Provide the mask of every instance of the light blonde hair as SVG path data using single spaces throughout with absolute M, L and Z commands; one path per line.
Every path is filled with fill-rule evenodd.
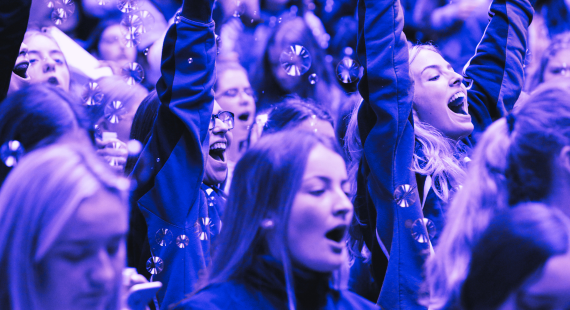
M 462 184 L 465 177 L 465 173 L 463 160 L 466 156 L 465 152 L 459 147 L 460 142 L 450 139 L 446 137 L 434 127 L 427 123 L 419 121 L 414 112 L 414 131 L 417 145 L 413 156 L 412 171 L 424 175 L 432 176 L 433 184 L 432 188 L 436 195 L 444 202 L 448 202 L 450 195 L 450 188 L 455 188 Z M 418 149 L 422 154 L 418 155 Z
M 447 215 L 448 220 L 435 249 L 435 255 L 430 257 L 426 265 L 426 279 L 425 286 L 430 291 L 429 301 L 424 299 L 423 304 L 429 304 L 430 309 L 443 309 L 458 302 L 462 285 L 468 271 L 472 248 L 496 213 L 508 207 L 505 173 L 507 162 L 507 154 L 510 144 L 508 128 L 505 118 L 495 122 L 486 130 L 474 151 L 468 170 L 469 177 L 464 182 L 463 187 L 454 198 L 450 205 Z
M 125 207 L 123 212 L 127 212 L 127 195 L 128 181 L 114 174 L 106 164 L 91 150 L 82 150 L 80 146 L 54 145 L 28 153 L 9 174 L 0 191 L 0 217 L 2 224 L 0 228 L 0 270 L 3 276 L 0 280 L 0 304 L 8 309 L 39 309 L 37 286 L 40 281 L 37 269 L 63 228 L 82 202 L 100 191 L 105 190 L 119 198 Z M 107 309 L 118 309 L 121 283 L 118 283 L 116 293 Z

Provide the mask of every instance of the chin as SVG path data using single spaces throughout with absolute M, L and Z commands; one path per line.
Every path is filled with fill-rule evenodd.
M 344 261 L 347 256 L 343 253 L 335 254 L 337 253 L 329 253 L 325 254 L 325 252 L 320 252 L 324 254 L 319 257 L 315 257 L 306 261 L 303 265 L 308 268 L 314 271 L 324 273 L 329 273 L 339 269 L 343 265 Z
M 474 128 L 473 124 L 470 123 L 460 134 L 460 138 L 458 140 L 462 139 L 467 137 L 473 132 Z
M 314 271 L 324 273 L 330 273 L 335 271 L 342 267 L 342 261 L 334 261 L 326 260 L 328 261 L 319 262 L 318 264 L 314 264 L 312 269 Z

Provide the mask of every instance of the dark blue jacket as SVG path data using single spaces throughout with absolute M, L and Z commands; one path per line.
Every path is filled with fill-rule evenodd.
M 262 309 L 280 309 L 284 310 L 289 309 L 284 274 L 281 264 L 269 255 L 255 257 L 255 269 L 247 271 L 243 278 L 237 279 L 222 283 L 210 284 L 183 302 L 174 309 L 202 309 L 206 310 L 227 309 L 253 310 Z M 314 272 L 306 269 L 294 268 L 294 279 L 296 306 L 296 310 L 339 309 L 353 310 L 368 309 L 379 309 L 376 305 L 353 293 L 346 290 L 338 290 L 330 287 L 330 274 Z
M 372 272 L 375 280 L 383 283 L 378 303 L 383 309 L 422 309 L 418 302 L 423 263 L 431 251 L 428 232 L 421 224 L 425 213 L 429 213 L 425 208 L 442 208 L 436 205 L 426 205 L 422 211 L 415 174 L 411 171 L 415 140 L 412 113 L 413 86 L 409 73 L 407 41 L 403 32 L 403 14 L 398 0 L 360 0 L 358 9 L 359 19 L 358 58 L 364 69 L 364 74 L 359 84 L 359 90 L 364 100 L 358 115 L 359 130 L 364 148 L 364 156 L 358 178 L 358 188 L 354 211 L 362 223 L 361 227 L 367 247 L 372 251 Z M 475 128 L 475 133 L 483 131 L 490 123 L 506 114 L 517 100 L 522 86 L 524 57 L 526 53 L 527 29 L 532 18 L 533 10 L 528 0 L 494 0 L 490 10 L 490 23 L 464 76 L 474 80 L 473 89 L 468 93 L 469 109 Z
M 204 162 L 209 150 L 208 128 L 213 108 L 214 96 L 212 89 L 214 83 L 216 47 L 213 21 L 207 24 L 185 18 L 183 12 L 179 22 L 172 25 L 168 31 L 164 43 L 161 70 L 162 75 L 156 87 L 160 102 L 156 119 L 152 129 L 152 135 L 144 148 L 140 158 L 152 158 L 151 167 L 145 166 L 140 159 L 135 166 L 133 175 L 142 174 L 142 170 L 151 169 L 150 179 L 138 185 L 133 197 L 146 220 L 148 231 L 147 235 L 154 262 L 150 260 L 146 267 L 154 272 L 153 280 L 163 282 L 163 287 L 158 294 L 158 300 L 161 308 L 166 309 L 168 305 L 182 300 L 184 296 L 192 291 L 200 275 L 210 260 L 209 252 L 211 237 L 219 232 L 220 226 L 219 215 L 208 208 L 206 196 L 200 190 L 204 172 Z M 186 1 L 184 5 L 191 8 L 197 3 Z

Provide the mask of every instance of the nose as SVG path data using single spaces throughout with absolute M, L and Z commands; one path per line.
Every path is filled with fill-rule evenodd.
M 97 256 L 94 262 L 89 271 L 88 278 L 90 283 L 92 287 L 99 288 L 103 288 L 111 284 L 116 276 L 112 258 L 108 254 L 106 250 L 102 248 L 98 251 Z
M 463 80 L 463 76 L 455 72 L 452 73 L 452 77 L 450 80 L 450 86 L 452 87 L 456 86 L 460 86 L 462 84 Z
M 216 118 L 215 121 L 215 125 L 212 131 L 215 134 L 224 134 L 229 131 L 229 126 L 225 123 L 221 121 L 222 120 Z
M 353 209 L 353 205 L 352 203 L 347 196 L 342 190 L 338 190 L 338 199 L 335 203 L 333 207 L 333 214 L 335 217 L 339 217 L 343 219 L 344 220 L 348 216 L 352 214 Z
M 45 60 L 44 58 L 44 63 L 43 72 L 46 73 L 48 72 L 55 71 L 56 65 L 54 60 L 49 57 L 48 56 Z
M 248 94 L 244 91 L 240 91 L 239 96 L 239 105 L 242 106 L 247 106 L 251 104 L 254 104 L 253 96 L 252 96 Z

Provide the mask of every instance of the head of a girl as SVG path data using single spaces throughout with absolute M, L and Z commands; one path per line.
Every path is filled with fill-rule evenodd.
M 291 266 L 307 269 L 322 273 L 330 273 L 339 269 L 346 258 L 347 251 L 344 240 L 352 217 L 353 209 L 347 196 L 348 186 L 347 175 L 342 153 L 335 140 L 316 134 L 300 130 L 281 132 L 265 136 L 246 152 L 236 166 L 224 217 L 224 229 L 214 259 L 209 282 L 219 282 L 239 278 L 254 267 L 252 258 L 261 255 L 271 255 L 283 264 L 289 293 L 291 293 L 292 284 Z
M 129 85 L 119 76 L 103 77 L 97 81 L 100 89 L 103 94 L 106 104 L 112 104 L 112 102 L 120 102 L 118 105 L 122 111 L 118 117 L 110 119 L 103 117 L 101 125 L 102 130 L 117 133 L 117 138 L 126 143 L 129 139 L 131 129 L 136 111 L 142 102 L 148 94 L 148 91 L 143 87 L 139 85 Z
M 416 45 L 410 49 L 410 75 L 414 83 L 413 109 L 415 118 L 434 127 L 446 137 L 457 141 L 471 134 L 474 128 L 468 111 L 467 90 L 463 82 L 463 77 L 454 71 L 451 65 L 445 60 L 434 46 L 428 45 Z
M 28 47 L 29 66 L 27 73 L 31 79 L 29 83 L 48 83 L 68 91 L 70 87 L 70 72 L 64 55 L 55 40 L 49 34 L 39 31 L 31 30 L 26 32 L 23 43 Z
M 515 205 L 525 201 L 538 202 L 545 202 L 555 206 L 560 206 L 565 214 L 570 215 L 570 209 L 560 202 L 566 199 L 570 190 L 570 128 L 566 125 L 570 123 L 570 79 L 564 78 L 540 85 L 515 115 L 511 126 L 510 139 L 505 175 L 507 180 L 508 200 L 509 205 Z
M 216 101 L 223 110 L 232 112 L 235 116 L 233 132 L 234 143 L 230 146 L 228 154 L 229 160 L 235 162 L 238 160 L 245 148 L 242 148 L 243 142 L 247 140 L 249 129 L 253 122 L 256 110 L 254 90 L 251 85 L 246 71 L 237 61 L 227 60 L 217 62 L 216 66 L 217 74 L 217 79 L 214 88 Z
M 18 141 L 25 152 L 30 152 L 36 149 L 64 140 L 72 140 L 77 143 L 83 143 L 88 148 L 92 146 L 87 130 L 88 124 L 77 100 L 69 93 L 58 87 L 42 84 L 33 84 L 9 95 L 0 106 L 0 146 L 13 140 Z M 0 185 L 11 168 L 0 162 Z
M 128 33 L 127 29 L 120 24 L 120 20 L 116 19 L 110 19 L 100 23 L 94 31 L 93 38 L 88 47 L 88 50 L 99 58 L 100 60 L 117 62 L 121 66 L 125 64 L 136 60 L 137 50 L 135 46 L 127 46 L 125 38 L 125 34 Z
M 283 25 L 277 28 L 273 36 L 268 43 L 266 54 L 267 59 L 270 65 L 270 75 L 277 83 L 282 90 L 288 93 L 294 92 L 303 81 L 297 76 L 299 74 L 289 75 L 288 73 L 282 66 L 281 56 L 283 52 L 290 53 L 290 46 L 294 44 L 307 48 L 311 48 L 304 42 L 299 42 L 299 38 L 302 38 L 302 34 L 308 31 L 305 22 L 300 18 L 295 18 L 295 19 L 283 22 Z
M 328 104 L 335 99 L 331 97 L 330 88 L 337 83 L 331 65 L 325 61 L 325 52 L 318 43 L 304 19 L 300 17 L 288 20 L 284 19 L 275 29 L 269 40 L 263 57 L 255 75 L 255 81 L 260 84 L 254 85 L 261 100 L 266 97 L 273 101 L 268 103 L 273 104 L 286 95 L 295 93 L 304 98 L 310 98 L 323 104 Z M 299 54 L 301 55 L 289 58 L 288 65 L 282 64 L 288 57 L 282 58 L 288 54 Z M 318 79 L 316 83 L 309 82 L 309 77 L 312 73 L 316 75 Z M 303 61 L 307 53 L 310 58 L 310 67 L 306 68 L 307 63 Z
M 569 220 L 557 209 L 542 204 L 528 203 L 509 209 L 493 218 L 481 238 L 474 247 L 468 274 L 462 289 L 461 301 L 466 309 L 498 309 L 502 310 L 519 309 L 567 309 L 570 305 L 570 269 L 566 268 L 570 264 L 569 241 Z
M 216 100 L 223 110 L 232 112 L 237 117 L 235 127 L 245 130 L 252 124 L 256 109 L 254 91 L 250 84 L 247 72 L 237 61 L 231 61 L 229 60 L 216 63 L 217 77 L 214 89 L 216 94 Z
M 565 33 L 553 38 L 551 43 L 543 53 L 539 66 L 534 75 L 532 76 L 531 80 L 530 91 L 534 90 L 540 84 L 554 80 L 561 77 L 566 77 L 570 76 L 570 33 Z
M 326 111 L 313 102 L 301 99 L 297 97 L 290 97 L 281 103 L 274 106 L 267 115 L 267 121 L 264 126 L 263 130 L 263 134 L 269 134 L 284 130 L 292 129 L 294 128 L 306 131 L 313 132 L 335 139 L 335 131 L 333 127 L 333 119 Z
M 11 309 L 61 308 L 70 309 L 118 309 L 125 257 L 125 235 L 128 229 L 127 198 L 128 181 L 113 174 L 105 163 L 90 150 L 82 150 L 81 146 L 55 145 L 27 154 L 9 176 L 0 191 L 0 213 L 3 219 L 0 241 L 3 275 L 0 298 L 3 305 L 9 305 Z

